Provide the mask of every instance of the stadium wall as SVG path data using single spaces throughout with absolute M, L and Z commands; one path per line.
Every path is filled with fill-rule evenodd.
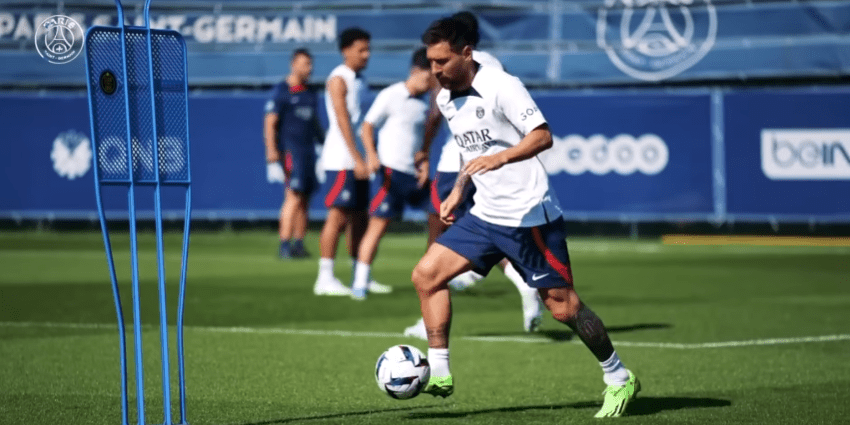
M 847 82 L 850 66 L 850 3 L 842 1 L 793 2 L 734 0 L 697 0 L 672 7 L 666 3 L 589 0 L 451 1 L 376 0 L 278 1 L 245 0 L 153 2 L 152 26 L 176 29 L 186 36 L 189 54 L 190 108 L 195 209 L 193 218 L 234 220 L 275 219 L 283 188 L 265 182 L 262 140 L 262 110 L 267 88 L 286 72 L 291 50 L 306 45 L 315 55 L 314 81 L 322 81 L 339 60 L 334 37 L 343 28 L 358 24 L 373 33 L 373 54 L 366 75 L 374 90 L 403 78 L 422 29 L 432 20 L 464 8 L 474 10 L 481 20 L 482 48 L 493 53 L 530 88 L 554 130 L 555 146 L 543 158 L 562 204 L 573 220 L 637 222 L 672 221 L 727 223 L 738 221 L 824 223 L 850 223 L 850 109 Z M 0 189 L 0 219 L 95 219 L 83 59 L 59 66 L 47 63 L 35 49 L 37 26 L 45 17 L 59 13 L 71 16 L 85 27 L 116 24 L 113 1 L 30 1 L 0 0 L 0 126 L 5 154 L 0 157 L 4 181 Z M 826 79 L 838 84 L 786 88 L 781 83 Z M 311 206 L 311 218 L 323 217 L 322 194 L 317 194 Z M 139 21 L 141 1 L 128 9 L 128 25 Z M 124 194 L 116 194 L 109 205 L 117 213 L 123 209 Z M 165 204 L 174 218 L 183 212 L 176 199 Z M 422 212 L 408 211 L 408 219 L 423 219 Z M 446 138 L 445 132 L 436 139 L 435 153 Z M 151 208 L 146 196 L 140 195 L 141 206 Z M 754 79 L 765 87 L 746 87 Z

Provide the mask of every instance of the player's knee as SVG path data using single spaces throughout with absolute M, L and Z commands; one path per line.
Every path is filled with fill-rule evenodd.
M 437 270 L 431 265 L 424 265 L 420 262 L 414 269 L 411 276 L 411 279 L 417 292 L 422 293 L 432 293 L 439 284 L 437 277 Z
M 581 302 L 577 296 L 562 296 L 557 297 L 549 297 L 545 303 L 551 313 L 553 318 L 559 322 L 566 323 L 573 321 L 578 314 L 581 307 Z

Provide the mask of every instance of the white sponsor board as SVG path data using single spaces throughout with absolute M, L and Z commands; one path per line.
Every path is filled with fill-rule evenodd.
M 763 129 L 761 133 L 761 164 L 764 175 L 773 180 L 850 180 L 850 129 L 837 129 Z

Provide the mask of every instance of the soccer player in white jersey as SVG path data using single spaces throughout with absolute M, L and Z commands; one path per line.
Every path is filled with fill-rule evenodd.
M 372 197 L 369 208 L 370 217 L 366 233 L 360 245 L 353 286 L 353 299 L 361 300 L 366 298 L 371 266 L 377 252 L 378 245 L 391 220 L 400 217 L 406 204 L 419 208 L 428 198 L 428 146 L 423 146 L 424 124 L 429 107 L 427 96 L 435 82 L 423 46 L 413 54 L 410 72 L 407 80 L 389 86 L 380 92 L 371 106 L 364 119 L 361 136 L 367 154 L 369 171 L 375 175 L 372 185 Z M 375 129 L 379 127 L 377 148 L 375 147 Z
M 313 294 L 321 295 L 351 296 L 351 288 L 341 283 L 334 275 L 333 271 L 339 236 L 344 227 L 348 226 L 348 250 L 353 262 L 366 227 L 369 181 L 369 174 L 366 162 L 358 150 L 354 130 L 360 123 L 362 118 L 360 102 L 367 85 L 360 73 L 367 65 L 370 54 L 370 34 L 359 28 L 348 28 L 339 35 L 339 47 L 343 57 L 343 63 L 332 70 L 326 82 L 325 100 L 329 123 L 320 161 L 326 174 L 323 190 L 327 193 L 325 202 L 328 212 L 320 237 L 320 250 L 319 271 Z M 372 282 L 369 289 L 375 292 L 388 292 L 392 288 Z
M 429 229 L 429 246 L 448 227 L 439 220 L 439 205 L 450 193 L 460 170 L 460 148 L 451 136 L 442 147 L 431 189 L 431 212 L 428 217 Z M 522 328 L 527 332 L 536 332 L 542 321 L 543 310 L 537 290 L 526 284 L 513 266 L 505 258 L 499 264 L 506 276 L 514 285 L 520 294 L 522 305 Z M 473 48 L 472 59 L 480 65 L 492 67 L 504 71 L 502 64 L 489 53 L 475 49 L 480 39 L 477 18 L 471 12 L 463 11 L 451 16 L 467 25 L 469 33 L 469 40 Z M 484 277 L 471 269 L 451 280 L 448 285 L 453 289 L 463 290 L 473 285 Z M 426 125 L 426 133 L 432 138 L 443 119 L 433 100 Z M 427 340 L 424 321 L 420 318 L 416 323 L 403 331 L 405 335 Z M 473 187 L 465 201 L 457 207 L 454 214 L 459 217 L 466 213 L 472 205 Z M 436 99 L 439 86 L 432 96 L 432 100 Z
M 411 274 L 420 300 L 421 311 L 427 328 L 431 377 L 424 392 L 443 397 L 451 395 L 455 389 L 449 367 L 449 334 L 451 319 L 451 294 L 446 282 L 466 270 L 477 269 L 485 273 L 504 257 L 508 258 L 529 284 L 537 288 L 545 305 L 555 319 L 570 327 L 601 364 L 606 388 L 602 407 L 596 417 L 618 417 L 641 388 L 633 373 L 624 367 L 614 349 L 600 318 L 581 301 L 574 289 L 567 248 L 561 209 L 538 154 L 552 146 L 552 137 L 546 120 L 519 79 L 492 67 L 481 66 L 473 60 L 466 25 L 457 19 L 447 18 L 434 22 L 422 36 L 433 72 L 442 88 L 437 97 L 437 104 L 461 150 L 463 166 L 453 191 L 441 205 L 440 217 L 444 222 L 452 223 L 454 209 L 464 200 L 466 188 L 471 180 L 476 188 L 474 204 L 469 213 L 459 218 L 429 248 Z

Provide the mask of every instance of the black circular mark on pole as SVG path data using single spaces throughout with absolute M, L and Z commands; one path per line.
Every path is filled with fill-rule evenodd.
M 117 89 L 117 81 L 115 76 L 110 70 L 104 70 L 100 76 L 100 87 L 103 92 L 108 95 L 112 95 Z

